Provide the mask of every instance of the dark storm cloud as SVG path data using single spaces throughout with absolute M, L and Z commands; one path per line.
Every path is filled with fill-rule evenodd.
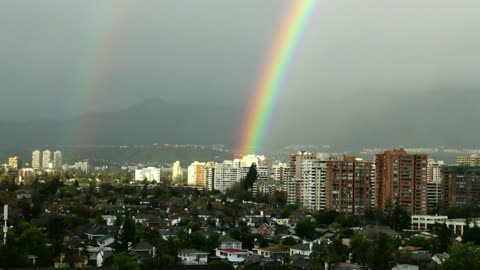
M 0 2 L 0 80 L 1 84 L 0 119 L 8 119 L 15 115 L 25 118 L 40 117 L 59 117 L 58 112 L 78 113 L 89 106 L 69 108 L 72 96 L 82 96 L 81 77 L 87 68 L 95 68 L 86 61 L 94 52 L 108 52 L 107 62 L 100 66 L 101 89 L 97 89 L 97 110 L 115 110 L 152 97 L 160 97 L 175 103 L 220 103 L 244 105 L 261 70 L 272 41 L 277 33 L 284 13 L 290 1 L 272 0 L 227 1 L 223 0 L 183 1 L 37 1 L 8 0 Z M 339 132 L 352 132 L 341 128 L 349 124 L 355 126 L 358 120 L 350 115 L 360 112 L 371 120 L 376 115 L 382 115 L 406 96 L 421 92 L 426 100 L 437 91 L 455 91 L 459 89 L 477 89 L 480 81 L 477 71 L 480 60 L 479 15 L 480 2 L 464 0 L 456 1 L 423 0 L 389 1 L 370 0 L 356 1 L 322 0 L 319 4 L 299 46 L 286 79 L 275 118 L 273 133 L 281 133 L 301 142 L 328 141 Z M 303 118 L 307 121 L 292 121 L 292 110 L 298 112 L 293 116 Z M 285 143 L 286 139 L 278 138 L 279 143 Z

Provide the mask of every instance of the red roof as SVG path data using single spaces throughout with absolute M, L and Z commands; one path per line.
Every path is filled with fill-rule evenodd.
M 218 250 L 228 253 L 246 253 L 249 251 L 239 249 L 235 249 L 223 248 L 219 248 Z

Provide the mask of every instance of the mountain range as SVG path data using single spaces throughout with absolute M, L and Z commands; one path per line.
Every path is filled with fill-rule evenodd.
M 442 91 L 427 91 L 400 90 L 387 92 L 359 91 L 354 94 L 341 97 L 312 100 L 307 97 L 299 97 L 299 102 L 282 104 L 277 108 L 267 142 L 272 146 L 304 143 L 322 145 L 326 144 L 345 147 L 361 147 L 432 146 L 467 147 L 474 148 L 479 145 L 480 131 L 478 120 L 480 113 L 480 91 L 472 90 Z M 66 121 L 36 120 L 24 122 L 0 122 L 0 144 L 1 148 L 82 145 L 122 145 L 163 143 L 178 144 L 224 144 L 231 147 L 238 138 L 244 113 L 242 106 L 230 106 L 214 104 L 172 104 L 159 99 L 151 99 L 121 111 L 88 113 Z

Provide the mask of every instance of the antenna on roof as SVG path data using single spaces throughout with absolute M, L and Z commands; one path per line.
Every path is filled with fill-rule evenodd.
M 6 241 L 8 228 L 7 224 L 8 216 L 8 205 L 4 205 L 4 216 L 3 214 L 4 220 L 4 225 L 3 229 L 4 235 L 3 240 L 3 244 L 6 245 Z

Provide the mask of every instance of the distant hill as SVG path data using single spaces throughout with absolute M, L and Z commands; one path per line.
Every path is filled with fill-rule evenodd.
M 135 144 L 149 144 L 158 143 L 185 144 L 189 143 L 200 144 L 234 143 L 239 122 L 243 115 L 240 107 L 236 108 L 217 105 L 183 104 L 171 104 L 158 99 L 152 99 L 118 112 L 96 113 L 89 113 L 67 121 L 54 121 L 44 120 L 24 122 L 0 122 L 0 147 L 37 147 L 45 145 L 57 146 L 82 145 L 112 145 Z
M 480 90 L 433 91 L 399 90 L 386 92 L 364 91 L 348 96 L 315 100 L 303 97 L 295 104 L 290 103 L 277 108 L 268 143 L 276 147 L 292 144 L 334 145 L 332 147 L 370 147 L 419 146 L 480 147 L 480 127 L 478 121 L 480 114 Z M 30 148 L 46 146 L 127 145 L 160 143 L 181 144 L 224 144 L 231 147 L 238 137 L 244 112 L 241 106 L 234 107 L 230 106 L 193 104 L 171 104 L 158 99 L 152 99 L 118 112 L 98 113 L 89 113 L 67 121 L 55 121 L 43 120 L 24 122 L 0 122 L 0 149 L 17 147 Z

